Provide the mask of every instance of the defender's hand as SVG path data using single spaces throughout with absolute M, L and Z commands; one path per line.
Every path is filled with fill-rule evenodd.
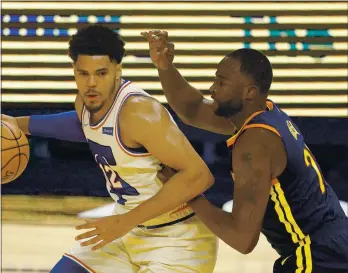
M 124 214 L 122 215 L 114 215 L 101 218 L 93 220 L 86 220 L 87 223 L 76 226 L 76 230 L 85 229 L 93 229 L 75 237 L 75 240 L 90 239 L 79 244 L 82 246 L 88 246 L 93 244 L 97 244 L 91 248 L 93 251 L 99 249 L 103 247 L 109 243 L 123 236 L 136 226 L 136 224 Z
M 141 35 L 145 37 L 148 41 L 149 42 L 150 54 L 151 59 L 155 66 L 160 69 L 167 70 L 170 63 L 172 63 L 174 58 L 174 44 L 169 42 L 168 41 L 168 33 L 165 31 L 155 30 L 151 30 L 153 31 L 146 32 L 142 32 Z

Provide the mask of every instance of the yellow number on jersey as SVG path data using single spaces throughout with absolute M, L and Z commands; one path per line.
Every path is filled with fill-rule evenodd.
M 325 188 L 323 175 L 321 173 L 317 163 L 307 146 L 306 146 L 304 150 L 304 160 L 307 167 L 309 167 L 311 166 L 315 171 L 318 177 L 319 185 L 322 193 L 324 194 L 325 192 Z

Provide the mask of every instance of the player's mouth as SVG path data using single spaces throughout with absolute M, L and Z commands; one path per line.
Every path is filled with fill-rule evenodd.
M 99 94 L 95 93 L 90 93 L 85 95 L 87 99 L 91 100 L 95 100 L 99 98 L 101 96 Z

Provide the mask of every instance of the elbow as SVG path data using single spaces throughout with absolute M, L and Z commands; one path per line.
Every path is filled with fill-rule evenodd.
M 208 184 L 207 182 L 208 186 L 207 189 L 211 187 L 213 184 L 214 186 L 215 180 L 215 179 L 211 172 L 209 171 L 208 177 L 209 175 L 208 180 Z
M 250 254 L 255 248 L 258 242 L 259 238 L 259 234 L 256 236 L 251 240 L 244 240 L 244 244 L 239 247 L 239 249 L 237 249 L 237 251 L 244 255 Z
M 213 175 L 208 168 L 207 166 L 203 171 L 200 172 L 200 178 L 198 179 L 198 183 L 199 181 L 201 185 L 203 190 L 202 192 L 207 190 L 208 189 L 213 185 L 214 185 L 215 179 Z
M 256 245 L 249 245 L 247 246 L 246 246 L 242 248 L 238 249 L 239 252 L 244 255 L 250 254 L 255 248 Z
M 202 166 L 201 170 L 198 175 L 200 176 L 196 178 L 201 185 L 203 189 L 204 187 L 203 191 L 204 191 L 208 189 L 213 185 L 215 181 L 214 177 L 207 166 L 203 167 Z
M 207 166 L 202 166 L 198 168 L 192 173 L 192 175 L 194 183 L 192 183 L 192 188 L 191 186 L 193 197 L 194 197 L 202 193 L 212 186 L 214 183 L 214 178 Z

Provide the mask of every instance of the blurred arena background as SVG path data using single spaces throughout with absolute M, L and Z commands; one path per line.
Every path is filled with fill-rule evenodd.
M 217 64 L 226 53 L 242 47 L 249 47 L 261 50 L 270 58 L 274 69 L 274 80 L 270 97 L 292 116 L 306 137 L 308 145 L 316 156 L 327 180 L 335 189 L 347 214 L 348 188 L 348 100 L 347 88 L 348 60 L 347 2 L 135 2 L 30 2 L 2 1 L 1 20 L 2 55 L 1 84 L 2 113 L 16 116 L 45 113 L 54 113 L 73 109 L 73 103 L 76 92 L 70 60 L 67 55 L 69 37 L 79 28 L 92 23 L 106 24 L 121 34 L 126 42 L 127 56 L 123 59 L 124 77 L 131 80 L 166 104 L 157 75 L 148 55 L 148 45 L 140 35 L 140 31 L 155 29 L 167 30 L 176 47 L 175 63 L 187 80 L 208 95 L 208 89 L 213 80 Z M 67 249 L 73 244 L 75 232 L 73 226 L 81 221 L 78 217 L 98 217 L 109 214 L 111 200 L 106 192 L 104 179 L 94 162 L 87 145 L 30 137 L 31 157 L 27 169 L 17 181 L 2 186 L 2 272 L 47 272 Z M 217 183 L 205 194 L 213 203 L 230 211 L 233 191 L 233 182 L 229 174 L 230 155 L 225 145 L 226 137 L 209 133 L 184 125 L 176 118 L 180 127 L 212 170 Z M 221 244 L 216 273 L 265 273 L 271 272 L 273 262 L 277 256 L 262 237 L 259 244 L 251 255 L 243 256 Z

